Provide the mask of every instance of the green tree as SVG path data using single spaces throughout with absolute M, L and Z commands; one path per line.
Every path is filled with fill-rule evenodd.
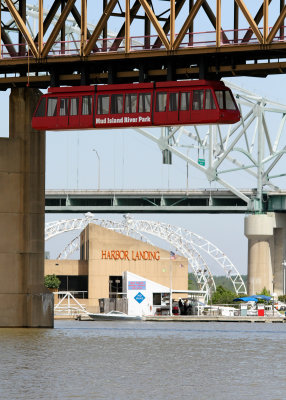
M 270 296 L 270 291 L 265 288 L 267 287 L 264 287 L 261 291 L 261 292 L 255 294 L 260 295 Z
M 224 288 L 223 286 L 219 285 L 213 295 L 211 299 L 212 304 L 230 304 L 234 301 L 232 300 L 237 297 L 237 294 L 233 292 L 230 290 Z
M 44 278 L 44 283 L 47 288 L 52 289 L 58 289 L 61 283 L 60 279 L 54 274 L 52 275 L 46 275 Z

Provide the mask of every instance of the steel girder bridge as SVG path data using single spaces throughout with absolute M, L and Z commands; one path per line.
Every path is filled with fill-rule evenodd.
M 138 0 L 104 0 L 96 2 L 89 0 L 30 0 L 28 5 L 27 0 L 1 0 L 1 30 L 0 89 L 4 90 L 13 86 L 24 86 L 28 83 L 32 87 L 45 88 L 52 85 L 74 85 L 94 83 L 113 83 L 158 80 L 172 80 L 196 78 L 218 78 L 230 76 L 266 76 L 270 74 L 284 73 L 286 67 L 285 54 L 286 43 L 284 23 L 286 12 L 285 0 L 262 0 L 254 2 L 250 0 L 171 0 L 164 1 Z M 88 18 L 94 25 L 87 23 Z
M 45 239 L 46 241 L 58 235 L 75 230 L 83 230 L 88 224 L 93 223 L 103 227 L 152 244 L 149 238 L 149 235 L 162 239 L 179 254 L 187 258 L 190 269 L 193 273 L 197 284 L 200 289 L 206 291 L 208 295 L 216 290 L 216 287 L 211 270 L 209 266 L 210 263 L 205 260 L 204 255 L 207 255 L 216 266 L 220 267 L 233 284 L 234 291 L 238 294 L 246 294 L 246 288 L 243 279 L 238 271 L 226 254 L 213 244 L 204 238 L 186 229 L 168 224 L 160 222 L 144 220 L 136 220 L 127 215 L 125 215 L 122 221 L 115 221 L 99 219 L 95 218 L 92 213 L 88 213 L 82 218 L 49 222 L 45 224 Z M 71 241 L 59 255 L 57 259 L 66 259 L 80 247 L 80 237 L 78 236 Z
M 166 128 L 134 128 L 134 130 L 157 145 L 163 154 L 163 162 L 172 163 L 172 155 L 198 171 L 201 175 L 205 177 L 209 187 L 203 190 L 191 190 L 187 186 L 186 190 L 174 191 L 117 191 L 113 190 L 99 191 L 46 191 L 46 212 L 62 213 L 75 212 L 113 212 L 117 213 L 146 212 L 170 212 L 174 213 L 187 212 L 229 213 L 262 212 L 286 212 L 286 196 L 284 180 L 286 176 L 284 162 L 286 150 L 286 134 L 285 130 L 286 114 L 286 106 L 278 103 L 236 86 L 231 83 L 226 83 L 232 88 L 241 112 L 242 118 L 237 124 L 228 126 L 201 126 Z M 244 184 L 256 189 L 239 189 L 239 182 Z

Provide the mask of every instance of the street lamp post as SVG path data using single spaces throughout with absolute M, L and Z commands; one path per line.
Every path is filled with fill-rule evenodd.
M 96 149 L 92 149 L 92 152 L 93 150 L 96 154 L 98 159 L 98 190 L 100 190 L 100 158 L 98 153 Z

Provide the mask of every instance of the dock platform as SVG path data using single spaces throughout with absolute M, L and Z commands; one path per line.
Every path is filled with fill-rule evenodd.
M 151 321 L 164 322 L 168 321 L 177 322 L 237 322 L 258 323 L 285 323 L 286 321 L 284 316 L 279 317 L 265 316 L 264 317 L 260 316 L 146 316 L 142 318 L 146 321 Z

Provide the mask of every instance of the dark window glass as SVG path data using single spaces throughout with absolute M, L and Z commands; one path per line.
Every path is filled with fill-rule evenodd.
M 207 91 L 206 89 L 205 96 L 205 109 L 209 109 L 208 110 L 212 109 L 216 109 L 216 106 L 214 100 L 213 95 L 210 89 L 208 89 Z
M 151 108 L 151 94 L 145 93 L 141 93 L 143 94 L 139 94 L 139 113 L 150 112 Z
M 203 108 L 204 90 L 194 90 L 193 92 L 193 96 L 192 109 L 195 110 L 199 110 L 203 109 Z
M 60 99 L 60 109 L 59 114 L 60 116 L 64 116 L 68 115 L 68 98 L 64 98 Z
M 190 94 L 191 93 L 183 92 L 185 93 L 181 93 L 180 109 L 181 111 L 185 111 L 189 110 Z
M 167 93 L 161 92 L 162 93 L 157 93 L 156 102 L 156 111 L 159 112 L 157 111 L 161 112 L 166 111 L 167 99 Z
M 231 110 L 236 110 L 236 105 L 229 91 L 225 91 L 224 94 L 225 92 L 225 97 L 226 109 Z
M 123 109 L 123 95 L 119 94 L 115 94 L 111 95 L 111 114 L 117 114 L 122 113 Z
M 108 114 L 109 112 L 109 95 L 99 95 L 98 98 L 97 114 Z
M 153 293 L 153 305 L 156 306 L 161 305 L 161 293 Z
M 70 115 L 73 116 L 78 115 L 79 105 L 79 98 L 71 98 L 70 101 Z
M 223 94 L 224 92 L 220 90 L 216 90 L 215 92 L 217 99 L 218 104 L 220 109 L 224 109 L 224 96 Z
M 46 98 L 44 96 L 41 100 L 36 112 L 35 116 L 38 117 L 44 117 L 45 115 L 46 102 Z
M 47 116 L 56 116 L 57 108 L 57 98 L 48 98 L 47 112 Z
M 92 96 L 83 96 L 82 99 L 82 115 L 90 115 L 92 112 Z
M 137 94 L 126 94 L 125 97 L 125 113 L 136 113 L 137 101 Z
M 61 283 L 60 284 L 59 291 L 68 291 L 72 292 L 73 296 L 76 298 L 88 298 L 88 277 L 86 276 L 78 275 L 80 276 L 63 275 L 59 275 L 58 278 L 59 278 Z M 63 295 L 59 295 L 59 297 L 63 297 Z
M 178 93 L 170 93 L 169 102 L 169 111 L 177 111 L 178 109 Z

